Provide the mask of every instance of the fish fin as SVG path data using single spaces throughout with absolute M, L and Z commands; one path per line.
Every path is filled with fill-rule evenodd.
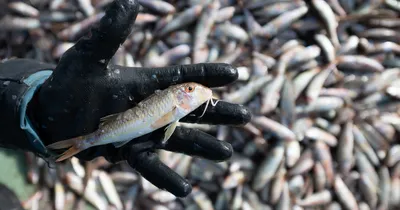
M 175 105 L 174 108 L 159 119 L 151 125 L 151 127 L 157 129 L 164 126 L 170 122 L 172 119 L 173 121 L 175 110 L 176 112 L 177 108 Z
M 45 147 L 48 149 L 61 149 L 68 148 L 74 145 L 76 143 L 74 142 L 80 141 L 85 139 L 85 136 L 80 136 L 73 138 L 56 142 Z
M 125 141 L 113 143 L 114 147 L 117 148 L 121 147 L 131 141 L 132 140 L 127 140 L 129 141 Z
M 112 114 L 105 116 L 101 118 L 100 119 L 100 123 L 99 127 L 103 127 L 107 122 L 115 120 L 119 115 L 121 113 L 116 113 Z
M 178 124 L 178 121 L 176 121 L 170 124 L 165 128 L 165 132 L 163 140 L 162 139 L 162 144 L 166 143 L 167 141 L 172 135 L 176 128 Z
M 74 145 L 70 148 L 59 157 L 58 158 L 56 161 L 57 162 L 59 162 L 69 158 L 75 155 L 83 150 L 83 149 L 78 148 L 78 147 Z

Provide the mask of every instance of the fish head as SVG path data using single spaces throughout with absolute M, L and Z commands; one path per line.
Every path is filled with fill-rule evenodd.
M 209 88 L 197 83 L 189 82 L 191 83 L 185 83 L 180 86 L 179 90 L 178 99 L 180 103 L 180 106 L 189 112 L 190 112 L 202 105 L 204 103 L 212 98 L 212 90 Z

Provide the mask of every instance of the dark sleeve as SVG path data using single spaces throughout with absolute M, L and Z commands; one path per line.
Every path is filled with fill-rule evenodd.
M 29 102 L 33 95 L 40 86 L 48 77 L 52 72 L 55 67 L 55 65 L 43 63 L 33 60 L 25 59 L 14 59 L 12 60 L 4 61 L 0 63 L 0 146 L 2 147 L 12 149 L 17 149 L 27 151 L 31 151 L 39 155 L 46 157 L 48 154 L 40 139 L 32 129 L 31 123 L 26 116 L 26 109 Z

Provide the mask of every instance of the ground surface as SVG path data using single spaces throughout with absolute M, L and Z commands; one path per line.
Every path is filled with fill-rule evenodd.
M 24 157 L 23 153 L 5 149 L 0 149 L 0 182 L 4 184 L 10 188 L 10 189 L 16 193 L 20 200 L 25 200 L 31 196 L 35 192 L 35 188 L 27 182 L 26 175 L 26 169 Z

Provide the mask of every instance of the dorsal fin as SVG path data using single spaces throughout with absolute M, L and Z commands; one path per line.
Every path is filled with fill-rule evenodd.
M 114 113 L 116 114 L 112 114 L 105 116 L 101 118 L 100 119 L 100 123 L 99 127 L 102 127 L 109 122 L 114 120 L 118 117 L 120 113 Z

